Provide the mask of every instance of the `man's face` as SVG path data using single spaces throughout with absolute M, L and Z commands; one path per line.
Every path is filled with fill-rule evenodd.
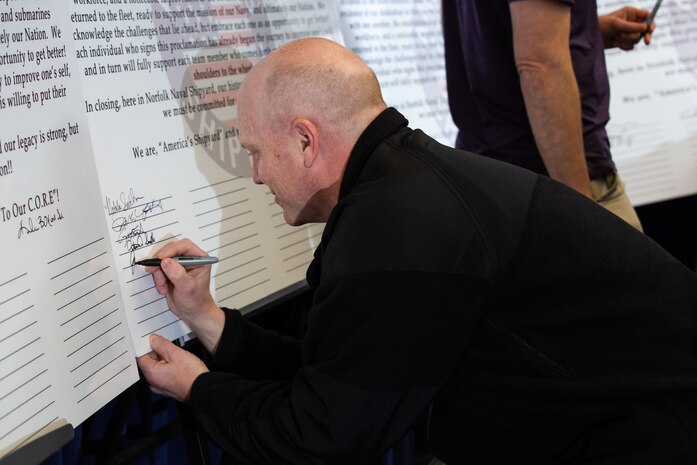
M 278 134 L 274 134 L 257 115 L 240 113 L 239 118 L 240 139 L 242 144 L 249 152 L 252 159 L 253 180 L 257 184 L 266 184 L 275 198 L 275 202 L 283 209 L 285 221 L 289 224 L 295 226 L 314 221 L 308 207 L 312 197 L 312 185 L 309 171 L 304 165 L 301 145 L 296 142 L 290 135 L 290 128 L 283 128 Z M 253 114 L 255 109 L 250 109 Z

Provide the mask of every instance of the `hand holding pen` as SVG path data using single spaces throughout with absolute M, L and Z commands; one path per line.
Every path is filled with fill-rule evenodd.
M 647 45 L 650 43 L 652 33 L 655 28 L 651 14 L 648 10 L 641 9 L 629 6 L 625 6 L 617 10 L 605 15 L 599 16 L 599 23 L 603 38 L 605 49 L 617 47 L 623 50 L 632 50 L 635 44 L 639 42 L 642 38 Z M 657 11 L 656 6 L 653 11 Z
M 655 27 L 654 20 L 657 14 L 663 0 L 657 0 L 645 23 L 646 27 L 646 31 L 641 34 L 642 38 L 648 34 L 650 35 L 653 31 Z M 648 37 L 648 42 L 646 38 L 645 41 L 648 46 L 650 41 L 650 37 Z
M 175 256 L 169 258 L 184 267 L 202 266 L 203 265 L 213 264 L 218 262 L 218 258 L 209 256 Z M 151 267 L 159 267 L 162 259 L 156 258 L 148 258 L 150 259 L 145 259 L 135 262 L 136 265 Z
M 146 267 L 146 271 L 152 274 L 155 286 L 161 295 L 165 295 L 170 309 L 189 326 L 209 353 L 215 354 L 225 325 L 225 314 L 216 304 L 209 290 L 210 282 L 211 264 L 217 262 L 216 257 L 209 257 L 189 239 L 168 243 L 151 258 L 138 263 Z M 138 364 L 153 391 L 176 398 L 181 401 L 187 401 L 190 394 L 192 384 L 199 375 L 208 371 L 204 363 L 194 355 L 177 347 L 166 339 L 153 334 L 149 340 L 153 351 L 138 358 Z
M 210 284 L 211 266 L 202 266 L 217 262 L 217 258 L 208 256 L 205 252 L 188 239 L 185 239 L 168 243 L 158 251 L 152 259 L 143 260 L 136 263 L 147 267 L 146 271 L 152 274 L 155 286 L 159 294 L 166 296 L 169 308 L 194 330 L 214 312 L 220 312 L 210 292 Z

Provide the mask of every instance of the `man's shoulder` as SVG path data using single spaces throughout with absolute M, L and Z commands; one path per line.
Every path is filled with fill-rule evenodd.
M 386 172 L 394 169 L 397 176 L 407 171 L 418 174 L 424 178 L 424 182 L 439 186 L 448 191 L 459 204 L 470 208 L 492 210 L 503 208 L 508 211 L 517 209 L 526 210 L 535 189 L 538 175 L 515 165 L 443 145 L 420 130 L 416 129 L 399 133 L 385 140 L 377 149 L 373 157 L 379 170 Z M 412 191 L 416 190 L 410 180 L 402 178 L 403 182 L 412 187 Z
M 331 241 L 327 251 L 333 258 L 330 262 L 346 264 L 346 269 L 364 270 L 368 265 L 376 268 L 396 266 L 435 269 L 450 261 L 452 271 L 491 275 L 492 270 L 507 260 L 513 252 L 524 225 L 528 204 L 534 188 L 536 176 L 532 173 L 478 156 L 443 146 L 420 131 L 406 130 L 385 139 L 374 151 L 353 188 L 339 203 Z M 459 262 L 444 257 L 460 257 Z

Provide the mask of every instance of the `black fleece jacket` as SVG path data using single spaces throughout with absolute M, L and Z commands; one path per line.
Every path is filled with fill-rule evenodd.
M 329 219 L 307 276 L 315 296 L 304 342 L 293 341 L 249 323 L 235 310 L 226 310 L 226 325 L 209 373 L 201 375 L 192 386 L 191 404 L 201 425 L 235 464 L 364 464 L 399 440 L 425 411 L 428 415 L 428 434 L 433 453 L 449 465 L 586 463 L 619 464 L 697 464 L 697 278 L 655 243 L 591 201 L 552 180 L 503 163 L 444 147 L 418 130 L 411 130 L 399 112 L 390 108 L 377 117 L 358 140 L 347 165 L 338 202 Z

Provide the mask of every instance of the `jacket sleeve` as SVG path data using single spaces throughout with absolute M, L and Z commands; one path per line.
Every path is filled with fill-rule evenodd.
M 208 363 L 210 369 L 219 371 L 234 372 L 239 375 L 254 379 L 292 379 L 301 364 L 301 343 L 291 338 L 263 328 L 245 319 L 238 310 L 223 308 L 225 315 L 225 326 L 215 355 Z
M 303 350 L 303 365 L 290 380 L 252 380 L 239 374 L 212 372 L 200 376 L 192 387 L 191 404 L 207 434 L 234 460 L 247 464 L 358 464 L 375 457 L 399 440 L 425 410 L 461 355 L 484 294 L 481 281 L 461 275 L 404 271 L 375 273 L 359 276 L 345 276 L 339 280 L 323 283 L 317 290 Z M 245 352 L 253 349 L 245 345 Z
M 493 282 L 491 253 L 499 250 L 485 233 L 478 214 L 458 195 L 452 195 L 452 183 L 441 180 L 440 169 L 429 169 L 431 156 L 417 158 L 411 149 L 377 159 L 375 166 L 365 168 L 369 181 L 349 193 L 332 212 L 311 270 L 321 268 L 318 279 L 313 279 L 314 299 L 302 348 L 302 364 L 292 379 L 254 381 L 238 373 L 209 373 L 201 375 L 193 384 L 190 401 L 204 430 L 235 462 L 252 465 L 269 464 L 361 464 L 375 458 L 403 437 L 449 379 L 464 350 Z M 375 179 L 393 171 L 381 165 L 393 163 L 396 178 Z M 466 197 L 477 196 L 477 188 Z

